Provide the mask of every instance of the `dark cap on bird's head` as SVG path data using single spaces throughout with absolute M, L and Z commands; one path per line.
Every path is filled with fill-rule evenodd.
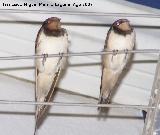
M 133 29 L 130 24 L 129 20 L 125 19 L 118 19 L 120 20 L 116 20 L 112 25 L 114 31 L 120 34 L 127 35 L 125 34 L 130 34 L 133 30 Z
M 61 22 L 60 21 L 61 19 L 57 17 L 53 17 L 46 19 L 44 23 L 43 22 L 43 26 L 49 30 L 57 30 L 61 28 Z

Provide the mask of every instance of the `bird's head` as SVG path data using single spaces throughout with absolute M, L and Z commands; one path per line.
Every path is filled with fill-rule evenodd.
M 125 19 L 118 19 L 120 20 L 116 20 L 113 24 L 112 26 L 114 30 L 115 30 L 120 33 L 125 34 L 130 34 L 133 30 L 133 29 L 130 24 L 129 20 Z
M 50 17 L 52 18 L 48 18 L 44 23 L 45 24 L 43 24 L 45 28 L 51 31 L 57 30 L 61 29 L 61 25 L 60 18 L 54 17 Z

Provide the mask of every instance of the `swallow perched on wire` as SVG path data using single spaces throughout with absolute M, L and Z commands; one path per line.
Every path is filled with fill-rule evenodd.
M 113 54 L 105 55 L 102 56 L 102 71 L 101 82 L 100 91 L 99 104 L 107 104 L 110 102 L 111 94 L 115 85 L 116 85 L 117 81 L 129 59 L 131 55 L 132 54 L 127 54 L 127 49 L 128 50 L 132 50 L 134 48 L 135 42 L 135 32 L 132 26 L 130 25 L 129 20 L 125 19 L 120 19 L 116 21 L 115 21 L 110 28 L 107 34 L 106 41 L 105 39 L 104 51 L 113 51 Z M 118 50 L 124 50 L 126 53 L 122 54 L 116 54 Z
M 45 56 L 41 59 L 36 59 L 35 62 L 36 68 L 36 72 L 35 76 L 36 84 L 35 97 L 37 102 L 50 102 L 52 99 L 55 87 L 62 69 L 65 68 L 66 58 L 67 57 L 57 57 L 47 58 L 48 54 L 60 54 L 67 53 L 68 49 L 69 42 L 68 41 L 68 35 L 66 29 L 62 28 L 61 25 L 60 19 L 56 17 L 51 17 L 44 21 L 37 35 L 36 41 L 35 44 L 35 51 L 36 55 L 40 55 Z M 36 120 L 35 131 L 35 135 L 41 119 L 43 117 L 49 107 L 46 105 L 37 105 L 36 108 L 36 112 L 35 116 Z

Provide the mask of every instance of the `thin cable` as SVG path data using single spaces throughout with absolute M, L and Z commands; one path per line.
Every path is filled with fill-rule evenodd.
M 52 54 L 42 55 L 32 55 L 18 56 L 14 56 L 0 57 L 0 60 L 11 60 L 26 59 L 33 59 L 42 58 L 46 57 L 44 58 L 57 57 L 62 57 L 77 56 L 82 56 L 97 55 L 104 55 L 111 54 L 115 55 L 120 54 L 137 53 L 160 53 L 160 49 L 140 49 L 138 50 L 119 50 L 115 52 L 116 51 L 106 51 L 90 52 L 83 52 L 71 53 L 73 52 L 67 53 Z
M 65 15 L 63 14 L 68 15 L 79 15 L 94 16 L 101 16 L 116 17 L 138 17 L 153 18 L 160 18 L 160 14 L 141 14 L 125 13 L 113 13 L 97 12 L 84 12 L 72 11 L 74 12 L 70 11 L 59 11 L 43 10 L 32 10 L 16 9 L 0 9 L 0 12 L 3 13 L 30 13 L 34 14 L 32 13 L 41 14 L 60 14 Z
M 111 104 L 104 104 L 88 103 L 80 103 L 64 102 L 42 102 L 26 101 L 21 101 L 5 100 L 0 100 L 0 104 L 12 104 L 27 105 L 42 105 L 57 106 L 71 106 L 86 107 L 99 107 L 112 108 L 116 108 L 129 109 L 127 108 L 135 109 L 139 109 L 141 110 L 150 108 L 153 109 L 156 107 L 152 106 L 154 107 L 150 107 L 146 105 L 127 105 Z

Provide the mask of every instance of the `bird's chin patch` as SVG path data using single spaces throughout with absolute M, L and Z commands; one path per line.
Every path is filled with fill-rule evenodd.
M 123 23 L 119 25 L 118 28 L 119 29 L 122 31 L 127 32 L 127 31 L 131 31 L 132 28 L 131 28 L 129 24 L 125 23 Z
M 57 21 L 53 21 L 47 24 L 46 25 L 45 27 L 50 30 L 56 30 L 61 29 L 61 23 Z
M 131 31 L 131 29 L 126 28 L 128 29 L 126 29 L 122 28 L 119 30 L 125 33 L 130 33 Z
M 125 29 L 125 30 L 118 27 L 113 27 L 113 31 L 118 34 L 126 36 L 127 34 L 131 34 L 133 31 L 133 29 L 132 28 L 128 29 Z
M 46 29 L 45 27 L 44 32 L 47 36 L 53 36 L 57 37 L 62 36 L 64 35 L 64 31 L 62 29 L 52 30 L 51 30 L 47 28 Z

